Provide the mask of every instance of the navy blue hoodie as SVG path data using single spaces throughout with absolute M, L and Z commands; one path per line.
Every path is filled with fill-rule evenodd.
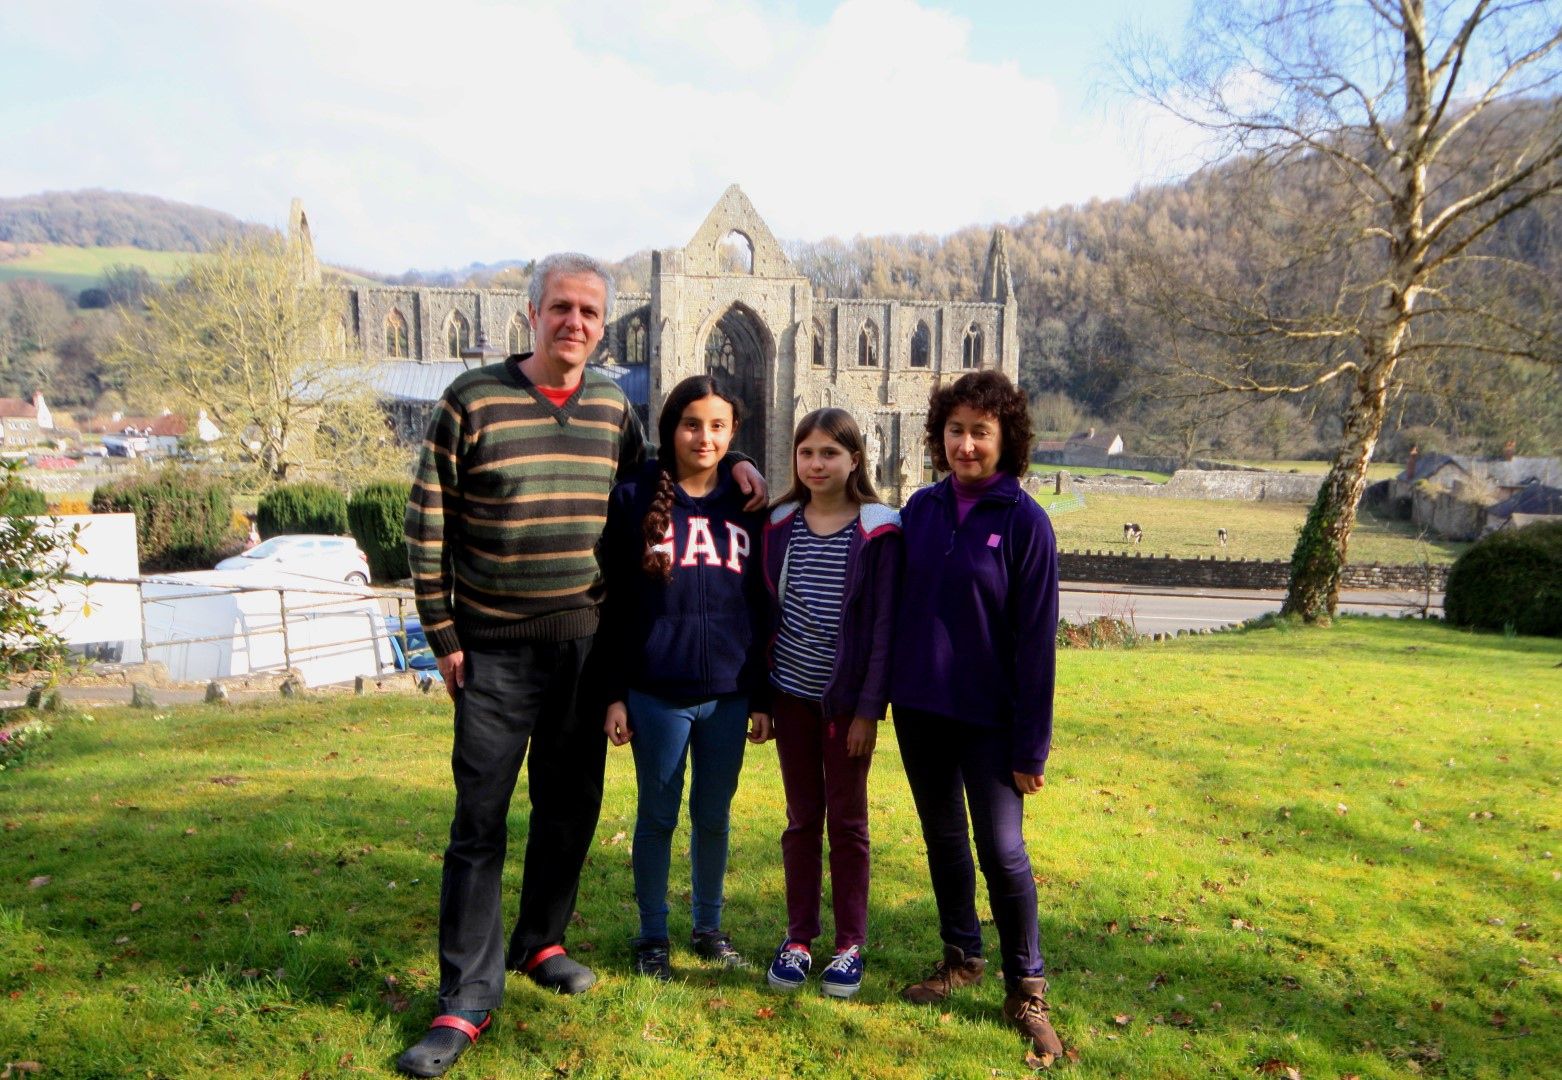
M 1058 605 L 1057 545 L 1047 515 L 1014 477 L 1005 475 L 981 495 L 963 522 L 958 522 L 951 477 L 915 492 L 900 512 L 905 548 L 905 567 L 893 648 L 892 703 L 983 726 L 1010 730 L 1012 770 L 1031 775 L 1043 773 L 1051 742 Z
M 658 487 L 660 467 L 651 460 L 639 475 L 613 488 L 602 541 L 601 558 L 607 592 L 593 658 L 606 702 L 621 700 L 630 688 L 684 704 L 736 693 L 763 693 L 764 661 L 756 630 L 765 609 L 761 550 L 763 513 L 742 510 L 746 497 L 731 478 L 730 462 L 724 459 L 713 491 L 696 499 L 674 484 L 671 548 L 673 563 L 671 578 L 648 575 L 641 565 L 645 551 L 643 521 Z

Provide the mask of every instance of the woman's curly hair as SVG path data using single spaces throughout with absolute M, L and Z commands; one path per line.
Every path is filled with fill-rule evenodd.
M 950 385 L 935 389 L 930 397 L 926 428 L 926 444 L 936 470 L 947 473 L 951 470 L 944 446 L 944 428 L 951 413 L 960 406 L 966 406 L 978 412 L 993 415 L 1000 423 L 1000 437 L 998 471 L 1022 478 L 1028 472 L 1032 434 L 1027 395 L 999 371 L 988 369 L 966 374 Z

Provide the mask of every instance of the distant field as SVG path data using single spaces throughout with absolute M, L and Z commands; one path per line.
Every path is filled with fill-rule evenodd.
M 1170 479 L 1170 474 L 1155 471 L 1099 467 L 1061 466 L 1032 463 L 1029 470 L 1034 474 L 1052 475 L 1062 468 L 1072 476 L 1082 476 L 1117 475 L 1139 477 L 1157 483 L 1164 483 Z
M 1332 462 L 1327 461 L 1311 460 L 1244 460 L 1233 463 L 1278 472 L 1292 472 L 1311 475 L 1321 475 L 1327 472 Z M 1403 464 L 1385 461 L 1381 462 L 1376 461 L 1368 464 L 1368 481 L 1373 482 L 1398 476 L 1403 470 Z
M 1082 507 L 1052 514 L 1060 550 L 1132 551 L 1123 538 L 1122 524 L 1132 521 L 1143 528 L 1142 553 L 1186 557 L 1219 555 L 1234 558 L 1289 559 L 1308 508 L 1302 504 L 1232 500 L 1188 500 L 1092 493 L 1084 496 Z M 1356 564 L 1451 564 L 1468 544 L 1437 540 L 1419 540 L 1417 529 L 1408 523 L 1385 521 L 1363 512 L 1350 542 L 1349 561 Z M 1217 541 L 1217 529 L 1228 529 L 1229 546 L 1222 550 Z
M 30 253 L 20 258 L 0 261 L 0 280 L 35 279 L 77 291 L 99 284 L 104 271 L 112 266 L 121 264 L 142 267 L 156 280 L 171 280 L 179 276 L 190 260 L 201 256 L 188 252 L 150 251 L 132 247 L 78 247 L 58 245 L 27 245 Z

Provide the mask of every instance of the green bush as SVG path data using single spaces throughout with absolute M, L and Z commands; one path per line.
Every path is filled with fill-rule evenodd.
M 9 516 L 30 516 L 43 515 L 48 512 L 47 500 L 44 494 L 19 482 L 5 486 L 0 495 L 0 515 Z
M 411 484 L 405 481 L 388 480 L 372 482 L 355 491 L 347 506 L 347 514 L 352 534 L 367 557 L 374 579 L 383 582 L 402 580 L 410 576 L 404 529 L 404 516 L 411 492 Z
M 1471 546 L 1455 563 L 1449 572 L 1444 605 L 1446 617 L 1455 624 L 1502 630 L 1509 629 L 1527 635 L 1562 636 L 1562 522 L 1546 522 L 1494 533 Z
M 311 534 L 344 535 L 348 532 L 347 502 L 341 492 L 325 484 L 309 482 L 279 485 L 263 495 L 257 507 L 257 528 L 262 539 L 285 534 Z
M 129 512 L 135 515 L 142 572 L 151 572 L 212 567 L 228 536 L 231 523 L 231 498 L 225 485 L 187 469 L 170 466 L 154 476 L 128 480 L 95 489 L 91 503 L 93 513 Z

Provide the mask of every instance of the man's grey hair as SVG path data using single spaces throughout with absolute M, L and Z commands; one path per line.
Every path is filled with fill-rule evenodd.
M 548 255 L 536 264 L 529 285 L 529 302 L 534 309 L 541 311 L 543 296 L 548 278 L 555 273 L 570 274 L 594 273 L 604 283 L 605 292 L 604 323 L 611 317 L 616 297 L 616 285 L 612 275 L 605 265 L 593 257 L 581 253 L 565 252 Z

